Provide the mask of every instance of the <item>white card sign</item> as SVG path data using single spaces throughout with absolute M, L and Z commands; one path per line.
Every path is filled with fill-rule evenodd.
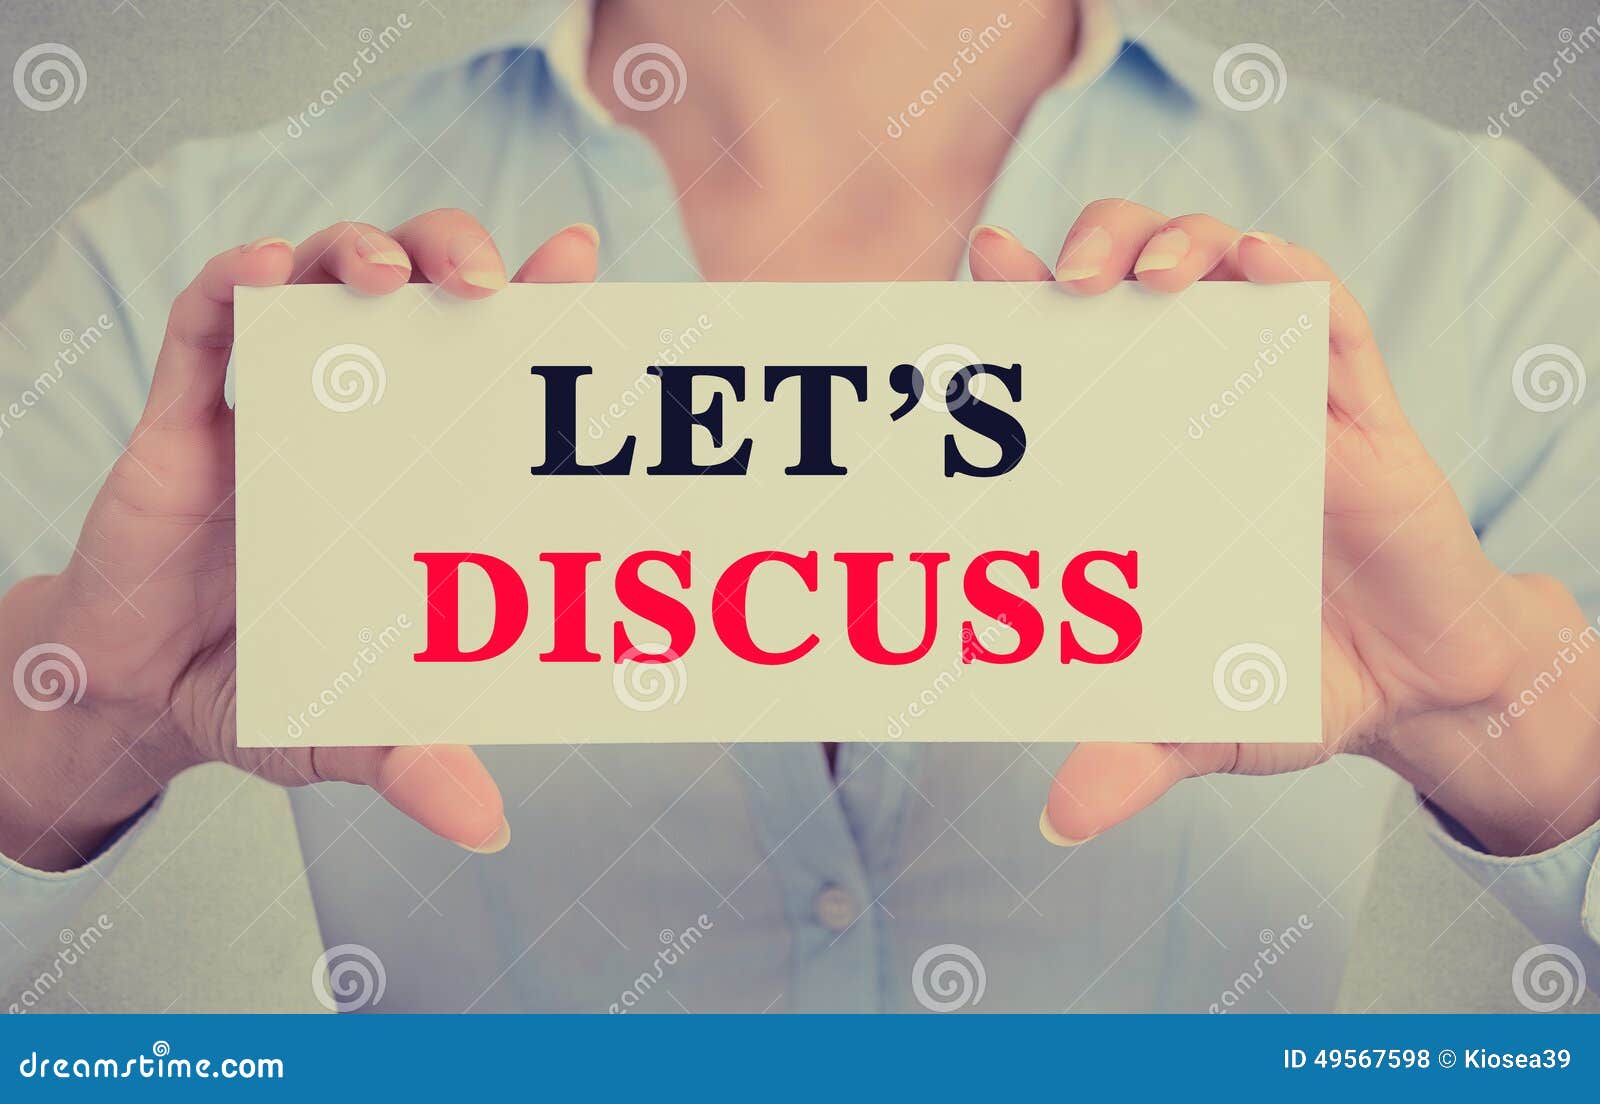
M 332 286 L 239 290 L 236 305 L 239 741 L 248 746 L 563 742 L 1176 740 L 1306 741 L 1320 739 L 1320 573 L 1326 366 L 1327 286 L 1203 284 L 1174 297 L 1130 286 L 1087 300 L 1047 285 L 910 284 L 614 284 L 512 287 L 484 301 L 458 302 L 419 285 L 372 299 Z

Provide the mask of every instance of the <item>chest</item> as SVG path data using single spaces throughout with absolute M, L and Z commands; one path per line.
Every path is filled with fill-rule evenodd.
M 691 176 L 693 166 L 676 164 L 668 151 L 667 167 L 678 192 L 680 217 L 702 277 L 715 281 L 883 281 L 951 279 L 963 261 L 968 234 L 979 219 L 997 165 L 962 163 L 914 176 L 866 145 L 858 162 L 838 158 L 810 171 L 749 173 L 731 159 Z

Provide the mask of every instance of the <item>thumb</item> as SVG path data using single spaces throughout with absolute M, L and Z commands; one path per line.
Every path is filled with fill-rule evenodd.
M 499 789 L 474 751 L 465 746 L 433 745 L 372 748 L 317 748 L 312 755 L 313 774 L 321 780 L 349 782 L 369 786 L 402 813 L 434 833 L 470 851 L 489 854 L 505 849 L 511 838 Z
M 1060 846 L 1074 846 L 1123 821 L 1155 802 L 1179 781 L 1206 774 L 1232 771 L 1238 756 L 1237 743 L 1196 744 L 1083 743 L 1075 747 L 1053 781 L 1040 822 L 1040 830 L 1049 841 Z

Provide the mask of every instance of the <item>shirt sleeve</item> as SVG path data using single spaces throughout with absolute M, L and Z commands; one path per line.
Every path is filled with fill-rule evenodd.
M 1600 822 L 1554 848 L 1528 856 L 1501 857 L 1484 852 L 1459 825 L 1454 824 L 1447 815 L 1423 802 L 1428 833 L 1459 867 L 1482 884 L 1488 892 L 1507 905 L 1555 959 L 1566 960 L 1573 1001 L 1586 984 L 1600 993 Z
M 120 828 L 85 866 L 62 872 L 39 871 L 23 865 L 0 853 L 0 991 L 16 991 L 27 974 L 25 969 L 65 943 L 74 943 L 73 926 L 91 893 L 106 880 L 107 876 L 155 813 L 159 797 Z
M 31 266 L 29 287 L 0 313 L 0 591 L 29 576 L 62 570 L 74 546 L 86 512 L 142 409 L 153 361 L 181 269 L 193 265 L 192 251 L 181 249 L 179 207 L 197 200 L 165 168 L 128 177 L 48 229 L 23 252 L 18 264 Z M 153 805 L 132 819 L 82 868 L 57 874 L 32 870 L 0 854 L 0 991 L 13 992 L 24 967 L 61 948 L 60 937 L 154 811 Z M 0 693 L 11 693 L 17 683 L 10 670 L 0 672 Z
M 1600 222 L 1521 147 L 1507 140 L 1478 141 L 1460 182 L 1469 193 L 1462 229 L 1475 239 L 1461 288 L 1462 324 L 1470 329 L 1474 352 L 1469 372 L 1480 395 L 1475 424 L 1464 428 L 1476 453 L 1474 525 L 1489 557 L 1507 572 L 1544 574 L 1560 580 L 1573 593 L 1591 624 L 1600 616 L 1600 395 L 1586 376 L 1600 365 Z M 1424 804 L 1430 834 L 1454 861 L 1498 898 L 1544 942 L 1557 945 L 1582 964 L 1589 984 L 1600 987 L 1600 824 L 1542 853 L 1513 857 L 1491 856 L 1441 813 Z M 1533 696 L 1568 692 L 1554 676 L 1528 688 Z M 1590 633 L 1570 645 L 1584 647 Z

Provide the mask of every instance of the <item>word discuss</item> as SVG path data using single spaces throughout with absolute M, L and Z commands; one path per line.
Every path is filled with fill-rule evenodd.
M 423 552 L 413 558 L 425 566 L 428 599 L 425 649 L 413 655 L 418 662 L 473 663 L 505 654 L 522 637 L 530 618 L 530 595 L 525 581 L 512 565 L 495 556 L 471 552 Z M 994 550 L 975 555 L 962 574 L 962 594 L 973 612 L 1010 627 L 1017 640 L 1009 650 L 990 649 L 970 619 L 962 622 L 962 663 L 1014 664 L 1033 656 L 1045 642 L 1045 617 L 1025 594 L 1040 589 L 1041 553 Z M 822 638 L 812 631 L 796 642 L 757 642 L 747 598 L 757 569 L 786 572 L 811 594 L 820 588 L 820 553 L 767 550 L 741 556 L 718 573 L 711 590 L 710 619 L 715 636 L 730 653 L 763 667 L 795 663 L 816 648 Z M 622 620 L 612 622 L 611 662 L 668 663 L 688 654 L 700 629 L 690 605 L 672 593 L 646 582 L 641 573 L 647 564 L 661 564 L 684 592 L 693 587 L 692 553 L 645 550 L 626 556 L 613 573 L 613 593 L 624 610 L 657 626 L 669 638 L 665 647 L 638 646 Z M 833 554 L 845 575 L 845 631 L 854 653 L 870 663 L 891 666 L 914 663 L 928 654 L 939 634 L 939 569 L 952 558 L 945 552 L 913 552 L 906 558 L 922 570 L 922 635 L 917 645 L 893 651 L 880 638 L 880 567 L 895 560 L 894 553 L 859 551 Z M 1108 650 L 1094 651 L 1082 644 L 1068 619 L 1059 622 L 1059 662 L 1112 663 L 1129 656 L 1140 642 L 1143 621 L 1128 600 L 1088 579 L 1089 566 L 1100 561 L 1115 569 L 1130 592 L 1138 586 L 1138 553 L 1094 550 L 1074 555 L 1059 576 L 1059 590 L 1071 611 L 1112 631 L 1116 640 Z M 553 568 L 550 648 L 538 655 L 545 662 L 602 662 L 588 636 L 589 567 L 603 558 L 594 551 L 543 552 L 537 559 Z M 471 649 L 461 645 L 461 570 L 469 566 L 486 577 L 493 597 L 492 626 L 487 640 Z M 1008 588 L 989 577 L 992 564 L 1010 565 L 1026 586 Z

